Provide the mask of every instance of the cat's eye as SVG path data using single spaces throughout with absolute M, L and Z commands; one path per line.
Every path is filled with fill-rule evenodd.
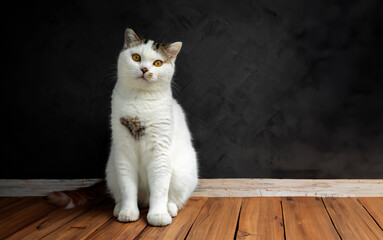
M 137 62 L 138 62 L 142 59 L 141 58 L 139 54 L 133 54 L 132 57 L 133 60 Z
M 153 64 L 154 66 L 159 67 L 163 65 L 163 62 L 160 60 L 156 60 Z

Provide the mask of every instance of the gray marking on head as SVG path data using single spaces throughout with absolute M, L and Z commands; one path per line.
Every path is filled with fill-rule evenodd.
M 128 28 L 127 28 L 125 32 L 125 39 L 124 44 L 122 50 L 123 51 L 129 48 L 131 48 L 142 44 L 146 44 L 150 41 L 147 39 L 138 37 L 138 36 L 132 29 Z M 164 58 L 164 63 L 166 63 L 170 62 L 171 58 L 170 54 L 168 53 L 167 48 L 170 44 L 158 43 L 153 41 L 152 45 L 152 49 L 161 54 Z
M 170 62 L 171 58 L 166 49 L 169 44 L 168 44 L 153 42 L 152 49 L 161 54 L 164 58 L 164 62 L 167 63 L 165 62 Z

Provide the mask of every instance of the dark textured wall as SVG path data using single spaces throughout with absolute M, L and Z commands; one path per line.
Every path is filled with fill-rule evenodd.
M 54 1 L 47 5 L 16 5 L 7 7 L 11 17 L 3 16 L 2 43 L 3 72 L 1 101 L 3 112 L 3 156 L 0 172 L 2 178 L 77 178 L 102 177 L 108 153 L 110 133 L 109 127 L 110 95 L 115 82 L 116 60 L 122 45 L 124 29 L 129 26 L 142 36 L 165 42 L 183 41 L 184 45 L 177 61 L 175 96 L 185 108 L 199 155 L 201 177 L 346 178 L 383 178 L 383 64 L 383 4 L 380 0 L 314 1 L 303 0 L 221 1 L 183 1 L 110 1 L 106 4 L 100 4 L 95 1 Z

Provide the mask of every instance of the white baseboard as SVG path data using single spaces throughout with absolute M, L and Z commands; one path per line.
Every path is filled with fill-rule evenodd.
M 306 196 L 329 197 L 383 197 L 383 179 L 200 179 L 198 187 L 192 195 L 196 197 L 233 197 L 284 196 Z M 103 179 L 31 179 L 27 180 L 13 179 L 0 179 L 0 197 L 21 196 L 46 196 L 49 192 L 56 191 L 71 190 L 92 185 Z
M 333 197 L 383 197 L 383 179 L 299 179 L 200 179 L 199 186 L 193 194 L 193 196 L 222 197 L 255 197 L 264 196 L 268 197 L 277 196 L 298 196 Z
M 90 186 L 102 180 L 103 179 L 0 179 L 0 197 L 4 197 L 35 196 L 45 196 L 49 193 L 55 191 L 73 190 L 78 188 Z

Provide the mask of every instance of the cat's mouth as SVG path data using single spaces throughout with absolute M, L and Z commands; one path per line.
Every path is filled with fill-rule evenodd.
M 148 81 L 144 76 L 144 75 L 140 76 L 137 78 L 143 80 Z
M 153 80 L 149 77 L 144 75 L 142 75 L 138 77 L 138 79 L 143 80 L 147 82 L 151 82 Z

